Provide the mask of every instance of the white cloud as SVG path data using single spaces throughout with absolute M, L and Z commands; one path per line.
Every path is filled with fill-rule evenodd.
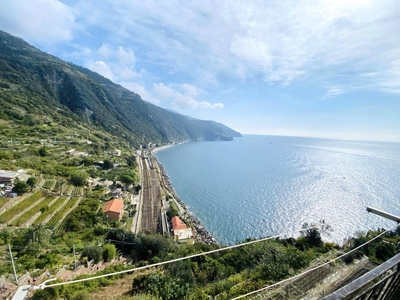
M 396 94 L 400 94 L 400 58 L 399 60 L 393 61 L 383 76 L 372 76 L 379 80 L 378 84 L 380 88 L 387 92 Z
M 74 26 L 75 18 L 74 14 L 71 8 L 57 0 L 32 0 L 28 1 L 22 0 L 2 0 L 0 12 L 0 28 L 3 30 L 26 39 L 30 42 L 35 42 L 45 44 L 49 44 L 64 40 L 70 40 L 73 36 L 72 31 Z
M 138 78 L 142 77 L 142 74 L 138 72 L 135 71 L 133 67 L 125 66 L 115 66 L 113 67 L 114 71 L 117 75 L 118 80 L 129 80 Z
M 124 49 L 124 47 L 120 46 L 119 45 L 116 55 L 119 64 L 124 64 L 124 65 L 128 64 L 129 65 L 133 65 L 135 62 L 135 56 L 133 50 L 129 49 Z
M 225 107 L 222 103 L 218 103 L 212 104 L 206 101 L 202 101 L 200 102 L 196 101 L 193 97 L 179 93 L 175 96 L 175 100 L 172 102 L 172 106 L 176 109 L 195 109 L 199 108 L 204 109 L 221 109 Z
M 86 58 L 85 66 L 94 71 L 120 84 L 123 82 L 131 82 L 142 76 L 141 72 L 136 72 L 135 67 L 135 55 L 132 49 L 120 46 L 118 47 L 114 47 L 107 43 L 103 43 L 96 51 L 86 51 L 85 49 L 81 49 L 76 53 L 70 55 L 75 57 L 79 55 Z M 98 60 L 93 62 L 93 58 Z
M 154 83 L 152 92 L 160 97 L 166 99 L 170 98 L 173 99 L 172 106 L 176 109 L 195 109 L 199 108 L 202 109 L 220 109 L 225 107 L 222 103 L 218 103 L 212 104 L 206 101 L 197 101 L 194 97 L 198 96 L 198 91 L 195 85 L 183 84 L 178 87 L 182 90 L 180 91 L 176 90 L 169 85 L 167 86 L 162 83 Z
M 104 43 L 97 49 L 97 53 L 101 56 L 100 57 L 104 59 L 108 59 L 111 55 L 113 51 L 111 46 L 109 44 L 105 43 Z
M 333 87 L 329 88 L 325 95 L 324 95 L 322 99 L 324 100 L 335 97 L 342 94 L 346 93 L 346 91 L 340 87 L 338 86 L 331 86 Z
M 108 64 L 103 61 L 99 60 L 101 61 L 96 61 L 92 63 L 88 66 L 89 69 L 100 74 L 105 77 L 111 80 L 114 80 L 114 75 L 109 66 Z
M 170 87 L 165 85 L 162 83 L 156 84 L 158 83 L 153 83 L 153 92 L 157 95 L 162 98 L 170 98 L 175 96 L 176 95 L 176 91 Z
M 150 102 L 154 104 L 158 104 L 161 102 L 157 99 L 156 99 L 150 95 L 143 85 L 140 84 L 135 82 L 121 82 L 120 84 L 124 87 L 140 95 L 143 100 Z
M 194 97 L 196 97 L 198 95 L 198 91 L 196 87 L 197 86 L 186 84 L 182 84 L 181 86 L 181 90 L 182 88 L 184 94 Z
M 133 50 L 127 47 L 120 46 L 114 47 L 107 43 L 103 43 L 97 50 L 97 53 L 101 59 L 106 60 L 118 67 L 125 68 L 134 68 L 135 64 L 135 55 Z
M 395 0 L 362 0 L 330 1 L 325 0 L 307 1 L 272 1 L 265 3 L 254 1 L 217 1 L 205 0 L 200 2 L 150 1 L 135 2 L 122 0 L 111 0 L 101 4 L 82 1 L 81 8 L 88 10 L 80 15 L 90 25 L 99 26 L 117 41 L 134 43 L 140 50 L 140 55 L 154 65 L 167 67 L 175 74 L 190 74 L 200 80 L 210 78 L 214 80 L 222 76 L 236 77 L 243 80 L 252 79 L 260 79 L 273 84 L 289 85 L 294 81 L 306 81 L 316 83 L 321 86 L 344 85 L 349 84 L 348 77 L 352 78 L 351 82 L 354 88 L 369 87 L 373 89 L 396 92 L 400 86 L 400 81 L 396 84 L 395 77 L 397 73 L 390 70 L 392 63 L 400 58 L 400 41 L 394 33 L 400 32 L 400 7 Z M 390 82 L 390 86 L 365 84 L 362 74 L 376 72 L 379 76 L 378 81 Z M 198 75 L 207 74 L 207 78 Z

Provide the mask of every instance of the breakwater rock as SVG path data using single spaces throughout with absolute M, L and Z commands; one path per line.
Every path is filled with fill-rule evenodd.
M 161 184 L 165 189 L 175 200 L 185 212 L 184 215 L 191 225 L 193 232 L 194 230 L 195 239 L 197 242 L 207 244 L 219 244 L 215 239 L 207 230 L 202 224 L 200 220 L 193 214 L 189 210 L 186 204 L 179 198 L 171 184 L 170 179 L 163 166 L 163 165 L 158 162 L 157 159 L 153 156 L 158 165 L 161 175 Z

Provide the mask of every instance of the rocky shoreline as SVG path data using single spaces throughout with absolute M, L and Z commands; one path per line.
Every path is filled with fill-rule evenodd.
M 213 245 L 214 244 L 219 244 L 216 240 L 207 230 L 202 224 L 200 220 L 193 214 L 189 210 L 186 204 L 179 198 L 174 189 L 170 181 L 170 179 L 163 166 L 157 159 L 154 155 L 152 155 L 154 160 L 156 161 L 161 174 L 162 181 L 162 185 L 179 204 L 185 212 L 189 222 L 194 230 L 194 234 L 196 242 Z

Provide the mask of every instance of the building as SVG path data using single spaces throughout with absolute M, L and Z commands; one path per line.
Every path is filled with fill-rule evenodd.
M 12 182 L 18 175 L 18 173 L 16 172 L 6 171 L 0 170 L 0 183 L 8 182 Z
M 177 216 L 176 216 L 172 218 L 172 226 L 174 237 L 174 241 L 177 242 L 190 244 L 194 244 L 193 234 L 191 228 L 187 228 L 186 224 Z
M 120 199 L 114 199 L 109 201 L 104 205 L 102 210 L 106 216 L 107 220 L 110 221 L 120 221 L 123 215 L 123 211 L 124 201 Z

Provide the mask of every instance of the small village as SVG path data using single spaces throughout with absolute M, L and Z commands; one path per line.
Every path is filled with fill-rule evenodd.
M 33 152 L 43 162 L 54 159 L 66 165 L 73 164 L 73 170 L 68 177 L 43 173 L 29 168 L 9 169 L 0 170 L 0 229 L 8 231 L 34 228 L 45 226 L 54 234 L 59 236 L 71 230 L 71 221 L 79 208 L 85 206 L 87 198 L 94 199 L 94 214 L 114 228 L 121 228 L 135 234 L 142 232 L 155 233 L 170 237 L 177 244 L 193 244 L 197 241 L 203 243 L 216 243 L 196 218 L 191 215 L 172 189 L 165 172 L 148 150 L 155 147 L 150 144 L 148 149 L 130 150 L 125 145 L 125 151 L 115 148 L 99 151 L 94 155 L 93 150 L 97 143 L 74 133 L 64 143 L 61 138 L 41 139 Z M 91 274 L 93 269 L 102 270 L 108 263 L 87 262 L 77 255 L 62 258 L 55 269 L 34 270 L 34 278 L 38 278 L 38 284 L 49 278 L 56 278 L 68 280 L 83 274 Z M 10 293 L 15 290 L 17 286 L 28 285 L 28 280 L 33 283 L 32 271 L 13 276 L 0 278 L 0 283 L 4 285 Z M 32 151 L 32 146 L 26 147 L 22 140 L 15 139 L 11 142 L 13 147 L 25 152 Z M 150 202 L 159 213 L 149 218 L 145 204 Z M 147 183 L 145 173 L 152 171 L 152 176 L 157 179 L 157 185 Z M 152 199 L 143 191 L 157 188 L 157 198 Z M 121 254 L 113 264 L 130 263 Z M 10 143 L 5 148 L 3 143 L 3 153 L 7 153 Z M 151 226 L 146 229 L 146 222 L 152 222 Z M 14 164 L 18 166 L 18 159 L 13 159 Z M 88 269 L 95 263 L 98 267 Z M 74 149 L 67 145 L 74 144 Z M 11 258 L 5 258 L 5 263 Z M 86 174 L 81 178 L 82 173 Z

